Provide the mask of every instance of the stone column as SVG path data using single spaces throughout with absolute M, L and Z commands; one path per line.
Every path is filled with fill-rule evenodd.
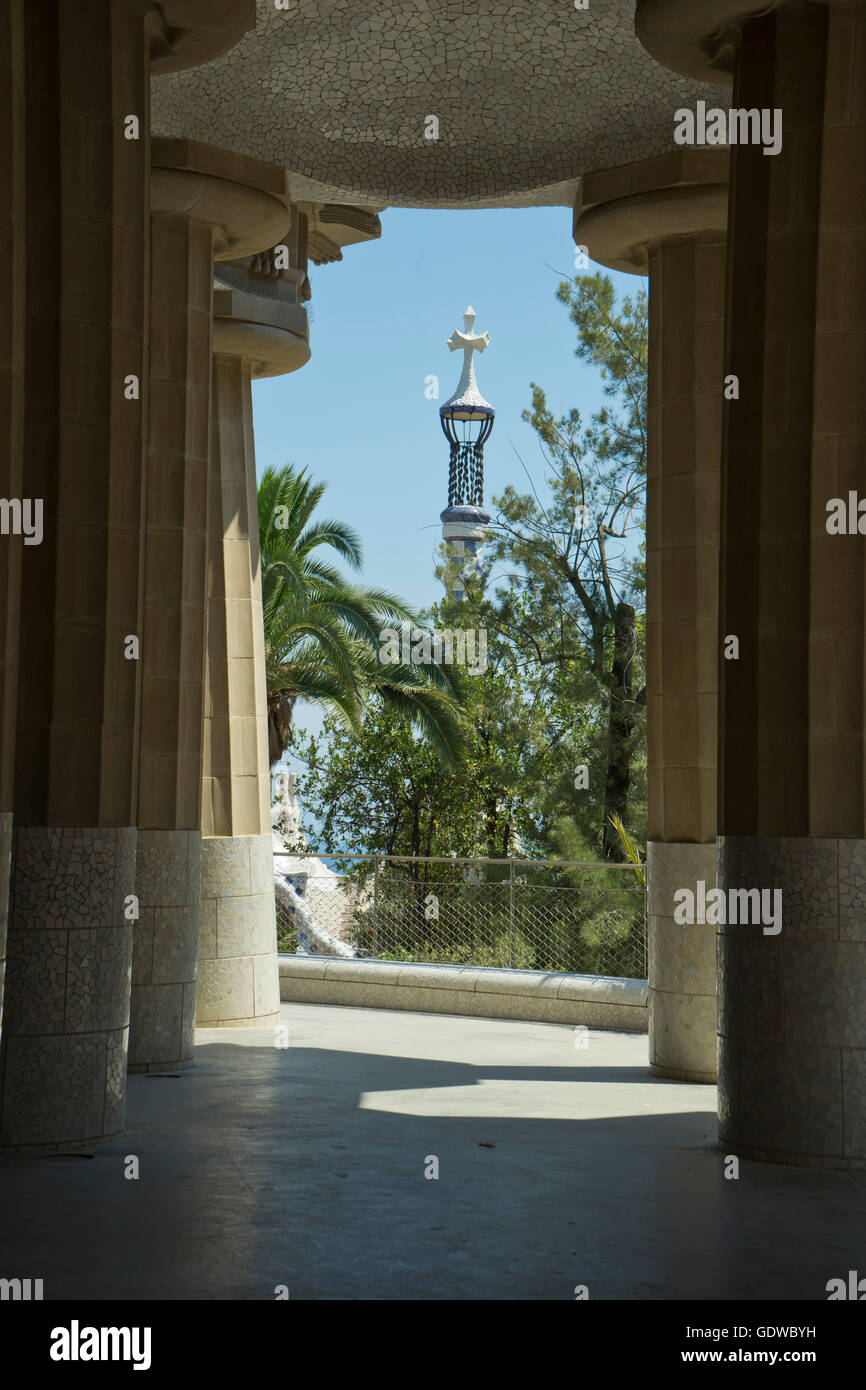
M 740 400 L 725 405 L 722 483 L 721 632 L 739 638 L 739 659 L 721 662 L 719 770 L 719 886 L 724 890 L 769 891 L 763 919 L 724 925 L 719 936 L 720 1039 L 720 1142 L 731 1151 L 767 1161 L 833 1167 L 866 1165 L 866 762 L 864 758 L 864 590 L 866 539 L 857 529 L 856 501 L 866 493 L 866 272 L 866 12 L 861 4 L 789 4 L 756 19 L 727 14 L 728 25 L 738 28 L 732 107 L 783 111 L 782 150 L 772 157 L 753 144 L 733 148 L 726 369 L 740 376 Z M 853 493 L 854 532 L 828 533 L 828 504 L 838 497 L 846 510 Z M 781 894 L 781 931 L 772 919 L 777 891 Z M 711 29 L 714 4 L 700 18 Z
M 175 67 L 196 61 L 250 25 L 250 5 L 204 17 L 204 48 L 197 48 L 196 19 L 203 20 L 199 0 L 28 0 L 25 10 L 26 125 L 26 347 L 24 461 L 27 493 L 44 500 L 44 539 L 22 551 L 12 877 L 4 1028 L 0 1058 L 0 1148 L 50 1150 L 104 1142 L 123 1131 L 132 936 L 129 902 L 135 886 L 139 668 L 134 645 L 141 635 L 143 423 L 146 407 L 150 54 L 155 45 L 161 63 Z
M 782 890 L 782 931 L 765 936 L 762 926 L 727 926 L 720 935 L 720 1138 L 731 1150 L 771 1161 L 841 1167 L 866 1165 L 866 818 L 864 812 L 864 590 L 866 537 L 827 534 L 828 501 L 866 495 L 866 261 L 866 15 L 862 7 L 797 5 L 745 26 L 734 91 L 735 105 L 783 108 L 783 152 L 769 159 L 750 146 L 734 152 L 734 196 L 728 367 L 749 384 L 747 399 L 727 409 L 723 513 L 722 618 L 725 631 L 740 635 L 740 660 L 724 663 L 720 755 L 720 887 Z
M 251 376 L 280 374 L 301 367 L 309 358 L 307 316 L 297 296 L 307 276 L 303 266 L 279 272 L 267 256 L 245 264 L 220 266 L 215 303 L 211 455 L 210 547 L 208 569 L 208 624 L 202 825 L 201 891 L 197 1022 L 203 1026 L 265 1025 L 276 1021 L 279 1009 L 267 725 L 267 707 L 251 389 Z
M 595 260 L 620 270 L 649 275 L 649 347 L 647 471 L 648 937 L 650 1070 L 655 1074 L 685 1081 L 713 1082 L 716 1078 L 716 928 L 704 924 L 680 925 L 674 919 L 674 890 L 703 882 L 715 887 L 716 859 L 717 582 L 728 155 L 720 151 L 691 151 L 585 177 L 581 184 L 573 234 Z
M 136 890 L 140 915 L 134 932 L 129 1059 L 129 1072 L 186 1068 L 193 1060 L 201 843 L 202 752 L 207 601 L 207 514 L 211 384 L 213 260 L 266 249 L 286 231 L 290 217 L 283 169 L 183 140 L 154 140 L 152 153 L 150 419 L 146 506 L 146 535 Z
M 0 0 L 0 201 L 0 276 L 0 487 L 0 495 L 10 502 L 23 500 L 25 215 L 25 165 L 24 16 L 22 0 Z M 0 534 L 0 1032 L 2 1036 L 12 822 L 15 733 L 17 696 L 20 578 L 23 536 L 13 530 L 11 510 L 5 534 Z

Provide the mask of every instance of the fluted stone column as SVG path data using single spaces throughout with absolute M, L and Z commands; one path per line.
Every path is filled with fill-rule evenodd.
M 122 1131 L 132 929 L 124 914 L 124 898 L 134 890 L 136 664 L 124 656 L 125 638 L 139 633 L 139 551 L 142 399 L 125 399 L 124 379 L 143 374 L 146 284 L 148 47 L 143 9 L 96 4 L 37 3 L 27 6 L 27 356 L 25 448 L 27 491 L 44 499 L 44 540 L 23 551 L 13 867 L 6 1010 L 0 1069 L 2 1147 L 52 1146 L 105 1140 Z M 140 140 L 125 141 L 116 113 L 141 113 Z
M 205 1025 L 262 1024 L 275 1020 L 279 1008 L 267 742 L 267 717 L 252 413 L 249 367 L 242 359 L 216 355 L 213 366 L 213 412 L 211 468 L 211 538 L 209 588 L 201 894 L 199 929 L 199 1023 Z
M 149 95 L 152 49 L 158 66 L 181 67 L 223 50 L 250 24 L 250 5 L 202 7 L 200 0 L 29 0 L 25 7 L 26 91 L 26 329 L 24 471 L 27 493 L 44 500 L 44 539 L 22 551 L 12 873 L 4 1027 L 0 1056 L 0 1148 L 49 1151 L 104 1142 L 123 1131 L 132 938 L 129 904 L 135 888 L 139 675 L 133 640 L 141 637 L 143 426 L 147 404 L 146 364 L 148 251 Z
M 142 693 L 136 889 L 140 915 L 134 932 L 129 1059 L 130 1072 L 186 1068 L 193 1060 L 201 846 L 202 757 L 207 596 L 207 516 L 212 358 L 213 260 L 266 249 L 285 232 L 290 219 L 283 169 L 182 140 L 154 140 L 152 153 L 150 419 L 147 495 Z
M 719 887 L 782 893 L 781 932 L 769 935 L 761 922 L 720 927 L 720 1138 L 729 1151 L 774 1162 L 839 1167 L 866 1165 L 866 761 L 864 757 L 864 594 L 866 537 L 827 533 L 828 501 L 866 495 L 866 99 L 866 12 L 862 5 L 795 3 L 754 19 L 728 13 L 728 28 L 739 29 L 732 106 L 783 110 L 783 150 L 768 158 L 757 145 L 733 150 L 726 370 L 740 376 L 740 400 L 725 405 L 722 487 L 721 626 L 739 639 L 739 658 L 721 662 L 720 711 Z M 710 3 L 699 19 L 710 30 L 716 17 Z
M 244 266 L 220 266 L 221 284 L 215 295 L 214 365 L 211 432 L 209 591 L 203 795 L 203 825 L 197 1022 L 203 1026 L 264 1025 L 275 1021 L 279 1010 L 267 725 L 267 702 L 251 391 L 251 376 L 280 374 L 301 367 L 309 358 L 307 315 L 298 299 L 306 268 L 273 275 Z
M 7 500 L 22 500 L 23 482 L 25 267 L 25 166 L 24 13 L 22 0 L 0 0 L 0 177 L 0 415 L 0 495 Z M 11 845 L 17 684 L 20 577 L 23 536 L 11 529 L 0 537 L 0 1032 L 2 1036 Z
M 649 275 L 649 329 L 647 497 L 648 936 L 650 1068 L 654 1074 L 687 1081 L 712 1082 L 716 1077 L 716 933 L 712 924 L 681 925 L 674 920 L 674 891 L 703 883 L 715 887 L 718 548 L 728 152 L 684 152 L 583 178 L 575 218 L 575 240 L 596 260 L 620 270 Z

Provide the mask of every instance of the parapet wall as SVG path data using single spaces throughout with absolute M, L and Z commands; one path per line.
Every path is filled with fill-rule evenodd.
M 645 980 L 466 966 L 435 965 L 281 954 L 279 958 L 280 996 L 282 1001 L 340 1005 L 572 1024 L 634 1032 L 647 1032 L 647 984 Z

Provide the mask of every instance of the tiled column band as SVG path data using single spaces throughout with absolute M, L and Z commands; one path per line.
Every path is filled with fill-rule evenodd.
M 716 929 L 714 925 L 679 923 L 674 920 L 674 893 L 681 888 L 696 893 L 696 884 L 702 880 L 708 891 L 716 886 L 716 845 L 650 841 L 647 847 L 648 909 L 648 994 L 650 1070 L 656 1075 L 683 1081 L 713 1083 L 717 1076 L 716 995 Z
M 135 893 L 139 899 L 139 918 L 134 927 L 129 1062 L 130 1073 L 182 1069 L 192 1064 L 194 1043 L 201 838 L 198 830 L 139 830 Z
M 126 898 L 134 892 L 136 839 L 135 828 L 65 828 L 17 827 L 14 836 L 6 1010 L 0 1060 L 3 1085 L 0 1115 L 0 1149 L 53 1151 L 105 1142 L 123 1133 L 133 925 L 124 915 Z
M 781 890 L 781 933 L 765 935 L 762 924 L 719 926 L 719 1098 L 721 1143 L 740 1155 L 766 1161 L 837 1168 L 866 1167 L 866 840 L 838 838 L 726 837 L 719 841 L 719 883 L 726 888 Z
M 201 1026 L 260 1026 L 278 1021 L 279 989 L 274 894 L 272 835 L 268 835 L 207 837 L 202 841 L 197 1022 Z

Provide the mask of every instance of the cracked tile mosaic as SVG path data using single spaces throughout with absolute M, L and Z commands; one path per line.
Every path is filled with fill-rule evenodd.
M 9 1004 L 4 1021 L 5 1050 L 3 1061 L 4 1106 L 0 1141 L 6 1148 L 96 1142 L 121 1128 L 126 1046 L 118 1042 L 128 1025 L 134 926 L 124 918 L 124 898 L 134 890 L 136 834 L 135 828 L 19 827 L 14 834 L 8 958 Z
M 227 55 L 203 66 L 155 78 L 152 85 L 153 129 L 160 135 L 192 138 L 287 167 L 293 199 L 410 207 L 572 205 L 578 175 L 673 151 L 673 111 L 698 99 L 729 105 L 729 92 L 688 81 L 653 61 L 634 34 L 634 0 L 595 0 L 585 12 L 566 4 L 476 2 L 420 7 L 405 0 L 299 0 L 284 11 L 259 0 L 256 25 Z M 424 137 L 430 115 L 438 119 L 438 139 Z
M 141 832 L 136 884 L 141 903 L 141 918 L 136 924 L 131 993 L 130 1048 L 130 1071 L 147 1071 L 162 1065 L 189 1065 L 192 1060 L 192 1040 L 182 1044 L 186 1016 L 195 997 L 197 970 L 201 832 L 185 830 L 150 830 Z
M 863 840 L 823 838 L 725 837 L 719 841 L 719 883 L 725 887 L 781 888 L 783 896 L 782 932 L 765 938 L 760 927 L 720 928 L 719 950 L 720 1108 L 722 1136 L 746 1153 L 812 1166 L 866 1166 L 863 1057 L 866 1043 L 866 941 L 862 940 L 866 851 Z

